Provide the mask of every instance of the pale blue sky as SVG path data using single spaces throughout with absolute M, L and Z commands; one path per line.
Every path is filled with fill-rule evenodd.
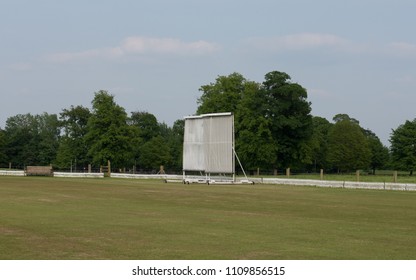
M 0 0 L 0 127 L 4 128 L 7 117 L 22 113 L 58 113 L 72 105 L 89 106 L 95 92 L 103 88 L 115 96 L 116 102 L 129 112 L 138 110 L 151 112 L 161 121 L 170 125 L 176 120 L 196 112 L 200 86 L 215 81 L 217 76 L 239 72 L 250 80 L 261 82 L 266 73 L 275 70 L 286 72 L 297 82 L 307 89 L 313 115 L 325 117 L 330 121 L 336 113 L 345 113 L 359 120 L 362 126 L 373 130 L 387 145 L 391 130 L 408 120 L 416 119 L 416 38 L 414 34 L 416 1 L 396 0 L 352 0 L 346 1 L 314 0 L 259 0 L 253 1 L 221 0 L 189 0 L 167 1 L 159 0 L 135 1 L 129 0 L 105 1 Z

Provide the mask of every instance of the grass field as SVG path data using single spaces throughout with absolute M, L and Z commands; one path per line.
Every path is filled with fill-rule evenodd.
M 238 185 L 234 186 L 166 184 L 156 180 L 90 179 L 66 179 L 39 177 L 0 177 L 0 259 L 416 259 L 416 192 L 338 189 L 263 185 Z

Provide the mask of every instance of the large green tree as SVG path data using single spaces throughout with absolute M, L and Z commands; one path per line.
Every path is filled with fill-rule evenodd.
M 168 167 L 177 170 L 181 170 L 182 166 L 183 147 L 184 129 L 184 121 L 185 120 L 181 119 L 174 122 L 172 128 L 168 129 L 166 135 L 161 134 L 165 141 L 165 145 L 169 146 L 170 158 L 171 161 Z
M 213 113 L 226 112 L 231 112 L 235 113 L 238 105 L 246 89 L 246 86 L 251 84 L 251 82 L 247 81 L 241 74 L 237 73 L 233 73 L 227 76 L 218 76 L 215 82 L 210 84 L 201 86 L 200 90 L 202 93 L 201 97 L 197 100 L 198 105 L 197 114 Z
M 390 157 L 388 148 L 383 145 L 379 138 L 375 133 L 368 129 L 364 130 L 364 132 L 365 137 L 366 136 L 368 143 L 369 148 L 371 152 L 370 166 L 372 170 L 373 175 L 375 175 L 377 169 L 380 169 L 386 167 L 389 161 L 389 157 Z
M 86 135 L 86 140 L 90 148 L 88 154 L 92 159 L 94 164 L 99 165 L 105 165 L 109 159 L 113 167 L 120 168 L 133 165 L 134 161 L 133 148 L 136 143 L 137 135 L 136 130 L 127 124 L 127 115 L 124 108 L 115 103 L 114 96 L 102 90 L 95 93 L 92 103 L 92 114 L 88 121 L 88 132 Z
M 152 114 L 145 111 L 132 112 L 129 122 L 131 126 L 137 128 L 139 139 L 139 144 L 135 150 L 135 157 L 138 168 L 148 170 L 159 170 L 159 168 L 162 164 L 166 169 L 181 169 L 181 162 L 178 158 L 180 152 L 180 156 L 181 156 L 183 137 L 183 120 L 181 129 L 174 131 L 175 125 L 174 128 L 170 128 L 164 123 L 159 123 L 156 117 Z M 176 131 L 179 135 L 180 139 L 175 135 Z
M 235 119 L 236 143 L 236 149 L 238 154 L 241 159 L 242 163 L 246 169 L 253 170 L 258 168 L 265 169 L 269 169 L 275 166 L 277 158 L 276 156 L 278 148 L 276 139 L 273 138 L 271 127 L 271 120 L 266 117 L 267 105 L 264 101 L 263 96 L 259 92 L 259 85 L 256 83 L 252 83 L 246 86 L 246 89 L 239 104 L 238 103 Z
M 36 161 L 35 152 L 37 148 L 37 144 L 32 140 L 36 138 L 37 131 L 37 127 L 35 123 L 35 119 L 33 115 L 29 114 L 20 114 L 8 118 L 6 122 L 5 130 L 6 142 L 5 150 L 8 160 L 15 166 L 22 168 L 27 165 L 34 164 Z
M 168 166 L 171 161 L 171 157 L 169 148 L 162 136 L 157 136 L 143 144 L 140 150 L 139 167 L 147 170 L 151 169 L 157 171 L 159 171 L 160 166 Z
M 89 109 L 82 106 L 72 106 L 68 109 L 64 109 L 60 114 L 60 122 L 63 134 L 61 138 L 56 160 L 57 165 L 62 168 L 72 165 L 76 168 L 79 167 L 85 167 L 91 162 L 91 158 L 87 156 L 89 148 L 88 143 L 85 138 L 89 128 L 87 126 L 91 113 Z
M 300 85 L 296 83 L 292 83 L 289 75 L 283 72 L 274 71 L 266 74 L 260 93 L 264 96 L 264 101 L 266 104 L 264 114 L 269 121 L 273 139 L 277 142 L 277 155 L 278 167 L 284 168 L 312 162 L 312 155 L 309 143 L 312 133 L 312 128 L 311 103 L 307 101 L 307 91 Z
M 313 130 L 312 137 L 310 142 L 310 146 L 312 150 L 312 164 L 310 165 L 316 173 L 318 169 L 324 169 L 328 168 L 327 156 L 328 150 L 328 136 L 333 124 L 326 119 L 315 115 L 312 119 Z
M 371 151 L 368 145 L 367 139 L 358 123 L 350 119 L 345 119 L 339 120 L 335 118 L 333 119 L 338 121 L 333 126 L 329 132 L 328 147 L 328 161 L 332 166 L 340 172 L 357 170 L 367 168 L 369 167 L 371 160 Z
M 60 133 L 58 120 L 56 114 L 50 114 L 44 113 L 40 115 L 22 114 L 7 118 L 4 134 L 6 141 L 4 151 L 7 157 L 7 160 L 13 165 L 21 168 L 28 165 L 48 165 L 52 163 L 56 156 L 56 152 L 59 144 L 59 137 Z
M 265 75 L 265 81 L 261 84 L 246 80 L 241 74 L 235 73 L 228 76 L 217 77 L 216 82 L 201 87 L 202 95 L 198 100 L 198 113 L 235 112 L 236 144 L 237 152 L 243 160 L 243 164 L 250 169 L 258 167 L 269 169 L 278 167 L 283 168 L 312 162 L 312 153 L 309 143 L 312 132 L 312 120 L 310 104 L 307 100 L 307 91 L 297 83 L 291 83 L 289 75 L 283 72 L 273 71 Z
M 145 111 L 137 111 L 131 113 L 131 117 L 129 119 L 129 123 L 134 126 L 138 128 L 138 132 L 143 141 L 146 142 L 159 135 L 160 135 L 160 127 L 156 117 L 152 114 Z
M 411 176 L 416 167 L 416 118 L 412 121 L 407 121 L 392 131 L 390 139 L 391 147 L 392 162 L 394 167 L 400 170 L 406 170 L 410 172 Z
M 36 116 L 38 127 L 38 135 L 39 139 L 38 146 L 39 144 L 38 153 L 38 161 L 40 164 L 47 165 L 52 163 L 56 157 L 57 151 L 59 144 L 60 131 L 60 127 L 58 118 L 56 114 L 50 114 L 44 113 L 44 114 Z

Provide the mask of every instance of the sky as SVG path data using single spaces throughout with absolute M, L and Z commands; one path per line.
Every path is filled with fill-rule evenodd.
M 115 97 L 115 101 L 129 114 L 134 111 L 146 111 L 155 115 L 159 121 L 171 126 L 174 121 L 195 113 L 201 86 L 215 82 L 216 77 L 237 72 L 249 80 L 262 83 L 266 73 L 277 70 L 290 74 L 292 82 L 300 83 L 307 91 L 313 115 L 326 118 L 331 122 L 334 115 L 342 113 L 359 120 L 361 126 L 376 133 L 387 147 L 391 132 L 406 121 L 416 119 L 416 36 L 414 36 L 416 0 L 351 0 L 347 1 L 327 0 L 258 0 L 254 1 L 234 0 L 70 0 L 12 0 L 0 0 L 0 128 L 4 128 L 7 118 L 20 114 L 59 114 L 64 109 L 79 105 L 91 108 L 94 92 L 106 90 Z

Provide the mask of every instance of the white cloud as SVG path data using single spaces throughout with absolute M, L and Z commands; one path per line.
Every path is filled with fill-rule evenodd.
M 202 55 L 211 53 L 219 50 L 219 46 L 216 44 L 201 40 L 192 42 L 185 42 L 178 39 L 168 38 L 133 37 L 135 36 L 124 39 L 119 46 L 108 48 L 100 48 L 76 52 L 64 52 L 51 54 L 46 56 L 46 59 L 51 62 L 55 62 L 59 63 L 77 60 L 82 60 L 100 58 L 105 58 L 110 59 L 134 55 L 157 54 L 182 55 Z
M 168 38 L 158 38 L 136 37 L 127 37 L 123 42 L 120 47 L 121 52 L 136 54 L 135 53 L 141 54 L 146 53 L 178 54 L 201 54 L 210 53 L 215 51 L 220 48 L 215 44 L 200 40 L 201 41 L 189 42 L 184 42 L 178 39 Z

